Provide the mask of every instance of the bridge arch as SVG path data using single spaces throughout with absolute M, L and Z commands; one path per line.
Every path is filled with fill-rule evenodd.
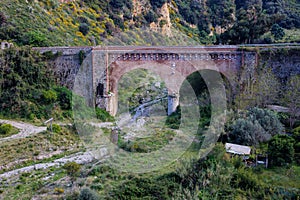
M 218 64 L 212 60 L 201 60 L 197 62 L 191 61 L 184 58 L 180 60 L 180 56 L 174 53 L 172 56 L 177 59 L 171 60 L 157 59 L 164 57 L 164 55 L 156 54 L 156 59 L 145 60 L 125 59 L 116 59 L 109 67 L 108 73 L 109 81 L 109 91 L 113 94 L 109 100 L 108 109 L 113 116 L 117 113 L 118 99 L 118 83 L 122 76 L 128 72 L 137 69 L 145 69 L 150 71 L 158 75 L 165 83 L 168 90 L 169 97 L 168 104 L 168 115 L 175 111 L 179 103 L 179 91 L 183 83 L 189 75 L 195 72 L 198 72 L 202 70 L 211 70 L 220 73 L 229 80 L 230 84 L 232 82 L 230 74 L 225 71 L 220 71 Z M 208 82 L 213 82 L 213 78 L 217 78 L 212 76 Z M 130 54 L 124 54 L 124 58 L 128 58 Z M 216 77 L 220 80 L 220 77 Z

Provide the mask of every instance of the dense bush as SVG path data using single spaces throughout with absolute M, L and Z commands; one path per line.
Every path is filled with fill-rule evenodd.
M 106 111 L 97 107 L 95 108 L 96 114 L 97 119 L 101 120 L 103 122 L 110 122 L 114 121 L 114 117 L 112 116 Z
M 88 188 L 83 188 L 85 189 L 82 189 L 79 196 L 79 200 L 100 200 L 100 199 L 97 193 L 94 191 Z
M 51 90 L 44 90 L 43 92 L 42 90 L 43 101 L 45 104 L 49 104 L 54 103 L 57 99 L 57 95 L 55 91 Z
M 13 129 L 12 125 L 8 124 L 4 124 L 0 125 L 0 134 L 5 135 L 9 134 Z
M 281 28 L 278 24 L 274 24 L 271 28 L 271 32 L 274 37 L 275 40 L 279 40 L 283 38 L 285 36 L 285 32 L 284 32 L 283 28 Z
M 25 32 L 24 39 L 23 41 L 22 41 L 24 45 L 39 46 L 49 46 L 49 44 L 48 39 L 47 39 L 45 34 L 39 31 L 30 31 L 26 33 Z
M 79 31 L 84 35 L 87 35 L 90 29 L 88 24 L 86 23 L 81 23 L 79 27 Z
M 274 135 L 282 133 L 283 129 L 284 130 L 283 126 L 279 120 L 277 115 L 272 111 L 267 109 L 263 109 L 255 107 L 254 108 L 250 108 L 247 113 L 247 118 L 253 122 L 257 121 L 262 127 L 266 132 L 266 133 L 271 135 L 274 136 Z
M 282 125 L 275 114 L 271 111 L 266 109 L 255 108 L 251 108 L 246 112 L 245 116 L 241 116 L 240 118 L 233 122 L 230 128 L 231 130 L 229 134 L 230 141 L 238 144 L 249 145 L 257 145 L 262 142 L 265 142 L 271 139 L 272 136 L 282 133 L 283 129 Z
M 67 110 L 71 109 L 72 95 L 71 91 L 68 89 L 64 87 L 57 87 L 53 89 L 57 92 L 57 98 L 59 102 L 60 107 L 65 110 Z
M 295 140 L 291 137 L 287 135 L 276 135 L 269 141 L 269 145 L 268 149 L 271 161 L 270 163 L 274 166 L 283 166 L 287 164 L 289 164 L 293 162 L 295 150 L 294 147 Z
M 3 115 L 8 116 L 16 115 L 20 117 L 28 118 L 32 114 L 39 118 L 47 118 L 53 108 L 52 104 L 56 97 L 55 91 L 49 90 L 54 83 L 54 81 L 51 70 L 46 66 L 46 62 L 43 61 L 43 57 L 37 53 L 26 47 L 21 48 L 12 48 L 5 50 L 2 54 L 2 61 L 0 71 L 3 75 L 1 85 L 2 93 L 0 97 L 1 107 L 0 111 Z
M 259 123 L 255 122 L 254 123 L 246 119 L 237 119 L 231 127 L 232 131 L 230 133 L 230 140 L 235 143 L 240 144 L 253 146 L 251 145 L 257 145 L 261 142 L 263 142 L 268 140 L 272 137 L 268 134 L 267 134 Z
M 62 167 L 66 170 L 66 171 L 69 176 L 74 177 L 78 176 L 81 168 L 81 165 L 80 165 L 75 162 L 69 162 L 67 163 Z
M 52 131 L 55 133 L 60 133 L 62 130 L 61 126 L 57 124 L 52 124 Z

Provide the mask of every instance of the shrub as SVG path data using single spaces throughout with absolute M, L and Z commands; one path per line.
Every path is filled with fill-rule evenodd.
M 0 134 L 5 135 L 9 134 L 9 132 L 10 134 L 13 129 L 12 125 L 8 124 L 2 124 L 0 127 Z
M 50 103 L 54 103 L 57 99 L 57 95 L 55 91 L 51 90 L 45 90 L 41 93 L 43 93 L 43 99 L 44 103 L 48 104 Z
M 66 171 L 68 175 L 73 177 L 77 176 L 80 170 L 81 166 L 75 162 L 70 162 L 66 163 L 63 167 Z
M 170 115 L 167 117 L 166 122 L 167 127 L 171 128 L 172 129 L 179 129 L 181 122 L 181 111 L 180 106 L 178 106 L 175 112 L 174 112 Z
M 85 189 L 82 189 L 79 196 L 79 200 L 98 200 L 100 199 L 97 193 L 94 191 L 88 188 L 83 188 Z
M 46 35 L 38 31 L 29 31 L 29 32 L 25 34 L 24 40 L 23 43 L 34 46 L 49 46 L 46 36 Z
M 279 40 L 283 38 L 285 35 L 285 33 L 282 27 L 281 28 L 278 24 L 274 24 L 271 28 L 271 32 L 275 39 L 275 40 Z
M 269 145 L 268 149 L 270 156 L 271 161 L 270 163 L 274 166 L 283 166 L 285 165 L 293 162 L 295 150 L 294 147 L 295 140 L 291 137 L 287 135 L 276 135 L 269 141 Z
M 123 28 L 125 28 L 123 19 L 117 15 L 113 14 L 111 17 L 114 22 L 115 25 L 119 27 L 123 30 L 125 29 Z
M 167 24 L 167 21 L 165 20 L 161 20 L 159 24 L 161 28 L 166 24 Z
M 248 170 L 244 168 L 241 168 L 237 170 L 236 174 L 234 174 L 232 181 L 234 187 L 241 188 L 245 190 L 255 190 L 259 189 L 261 184 L 260 184 L 258 179 L 257 178 L 252 172 L 253 171 Z
M 260 124 L 256 123 L 254 123 L 246 119 L 239 119 L 234 122 L 232 126 L 231 125 L 232 130 L 229 136 L 230 136 L 230 140 L 234 142 L 234 143 L 246 145 L 256 145 L 260 142 L 266 141 L 266 140 L 270 138 L 270 135 L 267 135 L 265 131 L 263 129 Z
M 62 188 L 55 188 L 54 191 L 56 194 L 60 194 L 64 193 L 64 189 Z
M 59 126 L 61 125 L 56 124 L 52 124 L 52 131 L 55 133 L 60 133 L 62 130 L 63 129 Z
M 86 23 L 81 23 L 79 27 L 79 31 L 84 35 L 87 35 L 89 31 L 89 25 Z
M 253 122 L 256 121 L 260 122 L 259 123 L 265 131 L 269 134 L 273 136 L 277 134 L 280 134 L 283 130 L 283 126 L 276 115 L 273 111 L 267 109 L 263 109 L 255 107 L 250 109 L 249 110 L 247 114 L 248 118 L 249 119 Z
M 55 90 L 57 93 L 58 100 L 61 108 L 65 110 L 67 110 L 71 109 L 72 96 L 72 92 L 68 89 L 65 87 L 58 87 L 56 88 L 55 89 Z
M 279 134 L 283 131 L 283 127 L 277 117 L 272 111 L 264 109 L 256 108 L 252 108 L 247 111 L 246 115 L 236 120 L 230 127 L 231 131 L 229 135 L 230 140 L 235 143 L 239 144 L 248 145 L 256 145 L 261 142 L 265 142 L 271 139 L 271 136 Z
M 115 121 L 114 120 L 113 116 L 112 116 L 106 111 L 97 107 L 95 108 L 96 114 L 97 119 L 101 120 L 103 122 Z

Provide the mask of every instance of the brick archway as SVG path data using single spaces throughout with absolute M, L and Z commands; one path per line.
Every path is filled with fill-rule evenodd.
M 145 60 L 137 60 L 118 59 L 112 63 L 109 67 L 108 73 L 109 81 L 109 91 L 114 95 L 110 96 L 110 97 L 107 109 L 113 115 L 117 114 L 118 100 L 118 83 L 122 76 L 127 73 L 133 70 L 138 69 L 145 69 L 151 71 L 160 77 L 165 83 L 168 89 L 169 99 L 168 114 L 174 112 L 179 103 L 179 91 L 181 87 L 184 80 L 190 75 L 195 72 L 203 70 L 210 70 L 221 73 L 229 80 L 230 77 L 228 73 L 220 71 L 217 64 L 212 60 L 208 60 L 199 62 L 195 62 L 187 60 L 180 60 L 178 56 L 176 60 L 161 60 L 157 59 Z M 128 57 L 128 54 L 125 54 L 125 57 Z M 176 56 L 178 54 L 172 54 Z

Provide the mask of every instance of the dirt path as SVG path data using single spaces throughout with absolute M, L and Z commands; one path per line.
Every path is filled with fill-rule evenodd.
M 19 133 L 5 138 L 1 138 L 0 141 L 7 141 L 7 140 L 23 138 L 27 137 L 31 135 L 39 133 L 47 130 L 47 127 L 41 127 L 35 126 L 31 124 L 22 122 L 18 122 L 9 120 L 4 120 L 0 119 L 0 123 L 10 124 L 15 127 L 19 129 L 20 130 Z
M 89 163 L 96 159 L 95 156 L 96 156 L 98 160 L 107 159 L 105 158 L 109 157 L 108 152 L 106 147 L 102 147 L 95 152 L 89 152 L 91 151 L 77 153 L 69 156 L 54 160 L 52 162 L 36 164 L 18 169 L 17 169 L 0 174 L 0 180 L 4 178 L 8 178 L 12 176 L 17 175 L 21 173 L 33 171 L 33 170 L 44 169 L 54 166 L 58 166 L 63 165 L 68 162 L 75 162 L 79 164 L 84 164 Z M 0 118 L 0 123 L 3 123 L 10 124 L 15 127 L 19 129 L 21 131 L 17 134 L 9 137 L 3 138 L 0 139 L 0 143 L 4 141 L 6 141 L 14 139 L 24 138 L 31 135 L 44 131 L 48 128 L 46 127 L 40 127 L 32 125 L 27 123 L 8 120 L 1 120 Z M 113 123 L 107 122 L 105 123 L 90 123 L 94 126 L 99 127 L 97 128 L 109 127 L 113 126 Z
M 53 166 L 58 166 L 63 165 L 68 162 L 75 162 L 79 164 L 84 164 L 91 163 L 95 158 L 93 153 L 91 152 L 86 152 L 82 153 L 78 153 L 62 158 L 52 161 L 54 162 L 36 164 L 18 169 L 6 172 L 2 174 L 0 174 L 0 180 L 2 180 L 4 178 L 8 178 L 25 172 L 29 172 L 34 170 L 45 169 L 46 169 Z M 106 159 L 108 155 L 104 155 L 102 159 Z

